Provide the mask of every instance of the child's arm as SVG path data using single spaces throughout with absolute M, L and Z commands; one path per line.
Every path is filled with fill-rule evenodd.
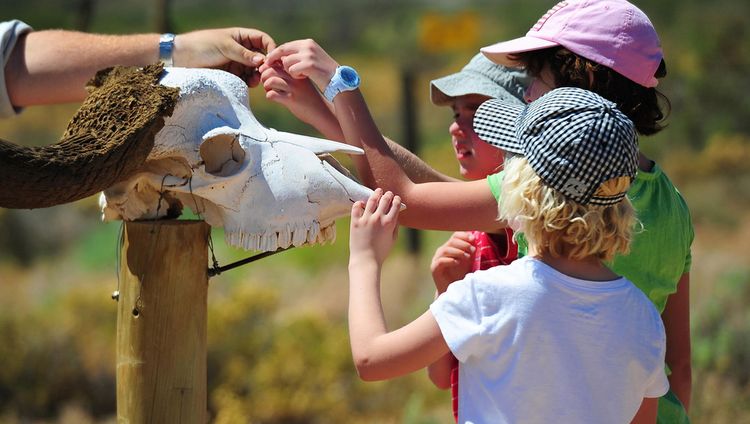
M 363 380 L 381 380 L 403 375 L 425 367 L 449 351 L 434 317 L 429 310 L 411 323 L 393 332 L 387 332 L 380 296 L 380 271 L 384 260 L 395 240 L 397 225 L 397 217 L 401 204 L 399 197 L 389 192 L 384 194 L 378 188 L 365 204 L 358 202 L 353 205 L 351 219 L 349 275 L 350 281 L 349 321 L 352 354 L 358 373 Z
M 446 182 L 414 184 L 400 166 L 398 161 L 375 124 L 359 89 L 338 94 L 334 99 L 336 115 L 347 143 L 364 148 L 366 156 L 360 159 L 371 172 L 376 185 L 399 194 L 408 207 L 399 217 L 400 223 L 415 228 L 445 230 L 460 230 L 475 229 L 487 231 L 496 231 L 506 225 L 497 219 L 497 203 L 487 182 L 482 180 L 467 182 Z M 320 89 L 327 86 L 338 64 L 312 40 L 299 40 L 281 45 L 267 55 L 267 64 L 281 62 L 288 73 L 295 78 L 309 77 Z
M 328 139 L 345 142 L 342 132 L 331 103 L 325 100 L 314 85 L 308 78 L 300 79 L 292 78 L 278 63 L 273 66 L 263 65 L 261 69 L 261 81 L 265 90 L 267 99 L 280 104 L 287 108 L 299 120 L 312 126 Z M 410 151 L 392 140 L 385 138 L 389 148 L 402 169 L 407 173 L 410 180 L 417 183 L 441 181 L 458 181 L 453 178 L 445 175 L 432 168 Z M 353 159 L 358 172 L 365 185 L 375 188 L 375 182 L 364 157 L 357 155 Z
M 451 388 L 451 373 L 455 362 L 457 361 L 453 354 L 449 352 L 438 359 L 427 367 L 428 376 L 433 383 L 437 388 L 445 390 Z
M 456 182 L 413 184 L 398 165 L 379 132 L 359 91 L 355 90 L 338 94 L 334 100 L 338 118 L 347 141 L 352 144 L 351 140 L 360 140 L 373 176 L 378 186 L 382 186 L 399 194 L 408 206 L 399 218 L 401 224 L 416 228 L 442 230 L 460 230 L 475 229 L 493 232 L 504 226 L 497 218 L 497 203 L 486 181 Z
M 656 423 L 658 407 L 658 398 L 644 398 L 640 407 L 635 416 L 631 422 L 631 424 L 652 424 Z
M 668 377 L 671 389 L 684 406 L 686 411 L 689 410 L 692 387 L 691 346 L 690 331 L 689 292 L 690 274 L 685 272 L 678 283 L 677 291 L 668 297 L 666 306 L 662 314 L 662 318 L 665 328 L 667 344 L 665 361 L 671 372 Z

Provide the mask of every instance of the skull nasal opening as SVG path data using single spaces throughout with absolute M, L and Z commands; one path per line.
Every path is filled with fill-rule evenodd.
M 233 134 L 222 134 L 206 139 L 200 146 L 200 155 L 204 162 L 205 166 L 205 171 L 210 174 L 218 176 L 228 176 L 233 174 L 244 162 L 245 152 L 240 144 L 237 136 Z

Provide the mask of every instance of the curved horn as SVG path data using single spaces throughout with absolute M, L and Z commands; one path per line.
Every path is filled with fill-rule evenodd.
M 290 143 L 310 150 L 317 154 L 340 152 L 348 154 L 363 155 L 364 151 L 358 147 L 331 140 L 280 131 L 270 128 L 268 130 L 270 141 L 278 141 Z
M 143 68 L 114 67 L 99 71 L 88 85 L 90 94 L 71 120 L 60 142 L 45 147 L 24 147 L 0 139 L 0 208 L 42 208 L 75 201 L 97 193 L 126 178 L 141 166 L 152 149 L 155 135 L 164 126 L 164 117 L 172 114 L 180 90 L 159 85 L 159 79 L 163 69 L 161 63 Z

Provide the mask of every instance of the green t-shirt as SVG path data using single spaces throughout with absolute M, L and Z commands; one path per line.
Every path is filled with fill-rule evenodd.
M 691 246 L 694 236 L 694 232 L 688 208 L 683 198 L 665 174 L 658 166 L 654 165 L 652 172 L 639 171 L 628 193 L 643 228 L 635 233 L 629 255 L 616 257 L 610 266 L 613 271 L 629 279 L 649 297 L 660 312 L 663 312 L 668 296 L 676 291 L 679 280 L 683 274 L 690 271 L 691 263 Z M 499 202 L 501 197 L 502 172 L 487 177 L 492 193 Z M 519 257 L 527 254 L 528 245 L 520 233 L 518 237 Z

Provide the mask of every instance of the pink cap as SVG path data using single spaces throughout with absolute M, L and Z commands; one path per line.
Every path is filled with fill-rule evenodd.
M 645 87 L 655 87 L 659 82 L 654 76 L 663 57 L 659 38 L 654 27 L 646 15 L 634 5 L 624 0 L 566 0 L 560 2 L 542 16 L 524 37 L 485 47 L 479 50 L 492 61 L 507 66 L 519 65 L 507 55 L 558 46 L 562 46 L 581 56 L 612 69 L 631 80 Z

